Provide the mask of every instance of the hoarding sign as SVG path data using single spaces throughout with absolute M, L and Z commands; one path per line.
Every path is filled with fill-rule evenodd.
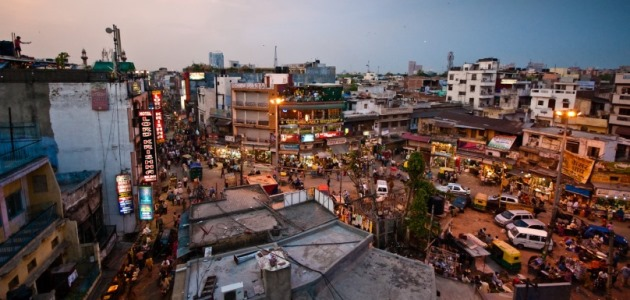
M 280 137 L 280 141 L 283 143 L 298 143 L 300 142 L 300 138 L 299 134 L 281 134 Z
M 457 149 L 460 150 L 470 151 L 472 152 L 485 153 L 486 146 L 484 143 L 480 143 L 471 141 L 459 140 L 458 143 Z
M 131 181 L 131 175 L 127 174 L 116 175 L 116 186 L 118 198 L 119 210 L 120 214 L 125 215 L 133 213 L 133 199 Z
M 494 136 L 487 146 L 490 148 L 493 148 L 498 150 L 502 150 L 506 151 L 510 149 L 516 138 L 515 136 Z
M 90 92 L 91 99 L 92 103 L 92 109 L 95 111 L 105 111 L 109 110 L 109 102 L 107 90 L 104 85 L 100 84 L 93 86 Z
M 314 135 L 312 134 L 305 134 L 301 136 L 301 142 L 314 142 Z
M 562 169 L 562 173 L 572 178 L 578 182 L 584 184 L 587 182 L 591 174 L 595 161 L 587 157 L 580 156 L 568 151 L 564 151 Z
M 142 160 L 142 177 L 145 182 L 153 182 L 157 181 L 157 163 L 155 137 L 153 127 L 153 115 L 151 110 L 141 110 L 138 112 L 140 120 L 141 150 L 140 149 Z
M 316 139 L 323 139 L 337 137 L 342 136 L 342 133 L 339 131 L 330 131 L 328 132 L 316 133 L 315 136 Z
M 151 94 L 154 112 L 155 132 L 155 138 L 157 143 L 162 143 L 165 141 L 164 124 L 163 115 L 161 107 L 162 99 L 162 92 L 158 90 L 151 92 Z
M 151 186 L 138 186 L 139 200 L 139 219 L 142 220 L 149 220 L 147 221 L 153 220 L 153 194 Z

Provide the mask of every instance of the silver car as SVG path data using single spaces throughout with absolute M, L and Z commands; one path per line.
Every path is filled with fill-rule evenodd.
M 506 228 L 508 231 L 515 227 L 520 227 L 525 228 L 542 230 L 546 230 L 546 224 L 543 222 L 537 219 L 518 219 L 520 220 L 515 220 L 515 221 L 506 225 Z

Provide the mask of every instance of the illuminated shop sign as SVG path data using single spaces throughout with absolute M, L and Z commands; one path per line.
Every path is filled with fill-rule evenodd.
M 156 151 L 155 136 L 153 128 L 153 115 L 151 110 L 140 110 L 138 113 L 140 120 L 140 136 L 141 140 L 140 151 L 142 159 L 142 170 L 143 180 L 146 182 L 153 182 L 157 181 L 157 162 Z
M 312 134 L 303 134 L 301 137 L 301 142 L 314 142 L 315 136 Z
M 153 194 L 151 186 L 138 186 L 139 200 L 139 220 L 153 220 Z
M 298 143 L 300 140 L 300 136 L 297 134 L 281 134 L 281 139 L 279 140 L 283 143 L 287 142 L 288 143 Z
M 315 134 L 315 138 L 318 139 L 325 139 L 329 138 L 342 136 L 342 133 L 339 131 L 328 131 L 330 132 L 317 133 Z
M 116 187 L 118 199 L 119 209 L 120 214 L 125 215 L 133 213 L 133 200 L 131 180 L 131 176 L 127 174 L 116 175 Z
M 152 99 L 154 111 L 155 133 L 155 138 L 157 143 L 162 143 L 165 141 L 164 124 L 163 115 L 161 107 L 162 97 L 162 92 L 158 90 L 159 91 L 152 91 Z

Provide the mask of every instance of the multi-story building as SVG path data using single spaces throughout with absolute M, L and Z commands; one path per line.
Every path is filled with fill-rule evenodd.
M 499 68 L 499 60 L 495 58 L 483 58 L 474 63 L 467 63 L 460 67 L 455 67 L 448 71 L 447 101 L 452 101 L 459 102 L 467 106 L 471 106 L 477 115 L 481 114 L 481 108 L 493 105 L 495 93 L 495 87 L 497 79 L 497 72 Z
M 94 249 L 91 245 L 85 249 L 79 246 L 77 223 L 64 218 L 60 188 L 56 181 L 53 168 L 46 156 L 40 154 L 42 144 L 36 142 L 14 151 L 4 143 L 0 158 L 0 298 L 9 299 L 17 295 L 52 293 L 46 297 L 64 298 L 77 284 L 79 261 L 87 255 L 94 255 Z M 98 262 L 91 265 L 81 265 L 87 269 L 99 269 Z
M 417 65 L 416 61 L 409 61 L 408 64 L 408 68 L 407 75 L 410 76 L 416 75 L 418 72 L 423 70 L 423 66 L 421 65 Z
M 231 91 L 232 87 L 232 83 L 238 83 L 241 77 L 214 76 L 215 84 L 211 87 L 200 87 L 198 92 L 199 98 L 198 105 L 199 119 L 203 121 L 210 136 L 217 135 L 217 140 L 223 140 L 224 136 L 228 135 L 232 135 L 231 125 L 232 107 L 232 95 Z
M 115 225 L 119 232 L 126 233 L 135 232 L 137 220 L 133 211 L 121 213 L 116 192 L 116 176 L 124 171 L 131 171 L 134 185 L 139 183 L 140 154 L 136 155 L 134 138 L 133 123 L 137 119 L 129 117 L 133 114 L 132 102 L 149 102 L 141 84 L 139 95 L 131 100 L 127 82 L 111 82 L 110 72 L 97 72 L 85 70 L 3 70 L 3 81 L 0 96 L 5 101 L 5 105 L 12 108 L 10 112 L 4 110 L 0 111 L 0 120 L 12 120 L 16 123 L 28 123 L 33 133 L 40 141 L 42 153 L 48 156 L 52 167 L 59 173 L 79 172 L 86 170 L 100 170 L 103 183 L 103 217 L 106 225 Z M 9 137 L 8 132 L 3 132 L 3 136 Z
M 313 156 L 330 146 L 341 149 L 347 142 L 343 136 L 343 116 L 344 100 L 342 96 L 342 86 L 337 84 L 313 84 L 300 87 L 287 86 L 278 91 L 284 101 L 277 107 L 278 113 L 278 151 L 281 162 L 297 158 L 308 165 L 312 162 Z
M 538 124 L 545 125 L 549 125 L 553 123 L 554 111 L 561 110 L 570 110 L 575 109 L 576 97 L 576 90 L 577 84 L 573 82 L 571 78 L 561 78 L 560 82 L 554 82 L 551 88 L 533 88 L 531 91 L 531 103 L 529 107 L 531 112 L 531 119 Z
M 212 51 L 214 52 L 209 52 L 209 64 L 212 68 L 217 69 L 224 69 L 224 55 L 222 52 L 218 51 Z
M 620 144 L 617 150 L 617 159 L 626 161 L 630 160 L 630 73 L 617 73 L 614 78 L 614 89 L 611 97 L 612 107 L 609 119 L 610 133 L 619 135 L 623 140 Z
M 288 68 L 288 72 L 291 76 L 293 84 L 297 86 L 302 86 L 315 83 L 336 83 L 336 68 L 333 66 L 327 66 L 316 59 L 315 62 L 309 62 L 297 64 L 289 64 L 283 68 Z

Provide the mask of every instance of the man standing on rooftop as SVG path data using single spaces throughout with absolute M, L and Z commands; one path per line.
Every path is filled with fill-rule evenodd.
M 19 36 L 18 35 L 14 41 L 15 55 L 17 58 L 21 57 L 21 44 L 31 44 L 31 42 L 21 41 L 21 37 Z

